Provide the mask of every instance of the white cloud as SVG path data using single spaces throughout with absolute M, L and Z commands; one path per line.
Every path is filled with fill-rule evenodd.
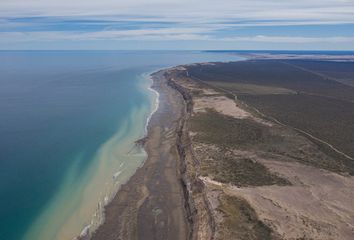
M 354 45 L 354 37 L 335 36 L 331 37 L 307 37 L 295 36 L 297 37 L 289 36 L 269 36 L 257 35 L 259 36 L 239 37 L 233 37 L 220 39 L 220 40 L 225 41 L 237 41 L 235 42 L 242 41 L 258 42 L 279 43 L 299 43 L 297 44 L 306 43 L 353 43 Z
M 275 20 L 310 21 L 324 21 L 328 22 L 335 21 L 354 22 L 354 1 L 332 0 L 299 0 L 295 1 L 263 0 L 222 0 L 218 1 L 212 0 L 132 0 L 128 1 L 118 0 L 78 0 L 74 1 L 70 0 L 1 0 L 0 7 L 0 17 L 33 16 L 40 16 L 95 17 L 114 17 L 115 19 L 131 17 L 145 20 L 153 16 L 161 21 L 201 22 L 199 21 L 216 22 L 226 20 Z
M 151 29 L 129 30 L 120 30 L 88 32 L 64 31 L 44 31 L 22 32 L 0 32 L 0 42 L 15 41 L 21 42 L 38 41 L 59 41 L 63 40 L 78 41 L 107 40 L 180 40 L 206 40 L 210 38 L 202 33 L 207 29 L 197 28 L 167 28 L 165 29 Z
M 253 35 L 245 36 L 237 36 L 237 29 L 255 26 L 263 27 L 268 26 L 327 25 L 354 23 L 354 0 L 299 0 L 293 1 L 277 0 L 175 0 L 67 0 L 0 0 L 0 43 L 20 42 L 61 41 L 92 41 L 115 40 L 164 41 L 177 40 L 194 40 L 231 42 L 280 43 L 299 44 L 308 43 L 344 43 L 353 46 L 354 42 L 351 34 L 336 33 L 337 37 L 328 33 L 328 37 L 314 37 L 317 33 L 311 34 L 312 38 L 300 32 L 295 36 L 283 36 L 281 32 L 277 32 L 270 36 Z M 101 24 L 96 21 L 116 21 L 111 27 L 109 23 L 99 30 L 77 31 L 81 25 L 76 26 L 76 31 L 57 31 L 55 27 L 51 27 L 51 21 L 62 23 L 68 20 L 92 20 L 84 24 Z M 120 30 L 119 25 L 123 26 L 127 23 L 133 23 L 137 21 L 136 26 L 129 30 Z M 47 17 L 42 19 L 17 21 L 12 19 L 23 17 Z M 23 31 L 15 29 L 28 26 L 32 30 Z M 158 22 L 154 28 L 145 24 L 149 23 Z M 41 31 L 39 26 L 46 26 Z M 322 32 L 318 35 L 327 35 Z M 228 32 L 231 28 L 234 32 Z

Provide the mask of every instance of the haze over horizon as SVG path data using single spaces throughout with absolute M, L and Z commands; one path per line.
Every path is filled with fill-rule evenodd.
M 104 0 L 100 1 L 90 0 L 86 1 L 80 0 L 75 2 L 66 0 L 15 0 L 0 3 L 0 49 L 4 50 L 17 49 L 52 49 L 56 50 L 71 49 L 122 50 L 152 49 L 157 50 L 166 49 L 177 50 L 226 49 L 255 50 L 259 49 L 276 50 L 354 50 L 354 1 L 346 0 L 305 1 L 287 2 L 274 0 L 268 1 L 253 0 L 223 1 L 219 3 L 209 0 L 191 2 L 184 0 L 155 0 L 151 1 L 143 0 L 122 1 Z

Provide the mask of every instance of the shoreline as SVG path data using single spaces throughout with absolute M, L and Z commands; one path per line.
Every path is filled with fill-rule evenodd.
M 160 104 L 160 96 L 159 92 L 155 90 L 152 88 L 153 82 L 152 73 L 148 73 L 145 75 L 144 73 L 143 76 L 144 78 L 148 78 L 150 80 L 151 84 L 147 89 L 156 95 L 154 103 L 154 108 L 148 117 L 146 121 L 145 127 L 145 131 L 144 136 L 145 138 L 148 134 L 148 127 L 152 117 L 158 109 Z
M 106 223 L 106 215 L 111 214 L 109 209 L 110 205 L 123 204 L 129 204 L 130 201 L 135 201 L 139 193 L 135 193 L 133 197 L 129 197 L 129 199 L 121 200 L 120 194 L 143 183 L 138 181 L 136 178 L 141 178 L 144 174 L 142 169 L 151 167 L 149 161 L 158 151 L 148 146 L 151 141 L 152 135 L 150 128 L 156 127 L 160 127 L 162 123 L 156 124 L 161 118 L 160 107 L 164 108 L 161 99 L 166 100 L 162 95 L 169 93 L 174 96 L 170 102 L 180 101 L 176 106 L 171 108 L 179 108 L 179 113 L 173 116 L 161 117 L 168 123 L 175 122 L 174 129 L 165 134 L 173 135 L 172 140 L 176 153 L 174 155 L 174 161 L 178 166 L 174 166 L 174 183 L 180 192 L 177 197 L 180 205 L 180 211 L 183 211 L 184 217 L 179 220 L 183 226 L 185 238 L 193 238 L 196 233 L 193 230 L 195 227 L 194 221 L 200 221 L 200 219 L 195 220 L 194 211 L 197 210 L 193 203 L 194 200 L 191 192 L 191 188 L 195 188 L 196 190 L 200 190 L 199 181 L 195 182 L 194 177 L 186 176 L 186 164 L 183 162 L 185 157 L 181 151 L 190 151 L 190 149 L 184 147 L 182 138 L 186 138 L 186 133 L 183 129 L 189 114 L 190 103 L 185 98 L 183 90 L 174 85 L 172 81 L 163 75 L 169 74 L 175 71 L 185 70 L 187 66 L 192 66 L 196 64 L 207 65 L 219 63 L 220 62 L 199 62 L 166 67 L 162 68 L 142 74 L 143 77 L 153 82 L 147 89 L 156 94 L 155 107 L 146 120 L 145 133 L 141 138 L 135 141 L 135 144 L 140 146 L 142 150 L 147 154 L 147 157 L 136 170 L 134 174 L 123 183 L 108 202 L 103 206 L 102 221 L 98 226 L 83 236 L 81 236 L 77 239 L 109 239 L 110 232 L 116 237 L 123 236 L 128 233 L 118 234 L 113 234 L 121 231 L 125 232 L 134 231 L 138 231 L 136 226 L 132 228 L 125 226 L 126 229 L 122 228 L 119 230 L 109 230 L 106 235 L 104 230 L 100 230 L 106 225 L 110 225 L 110 223 Z M 115 216 L 111 221 L 124 222 L 128 221 L 131 225 L 131 216 Z M 206 217 L 207 226 L 213 225 L 211 217 Z M 142 198 L 148 198 L 145 187 L 142 191 Z M 209 208 L 203 195 L 202 206 Z M 182 239 L 173 234 L 168 239 Z M 137 212 L 141 206 L 131 209 Z M 173 227 L 178 230 L 181 226 Z M 246 58 L 240 61 L 248 61 Z M 198 211 L 204 211 L 198 207 Z M 197 185 L 191 187 L 190 184 Z M 203 225 L 205 220 L 201 220 Z M 146 234 L 140 234 L 145 237 Z M 170 198 L 172 196 L 164 196 Z M 139 205 L 143 204 L 139 201 Z M 100 237 L 105 234 L 105 237 Z
M 100 220 L 96 222 L 92 219 L 91 223 L 84 227 L 80 233 L 79 238 L 78 236 L 79 239 L 83 238 L 83 239 L 90 235 L 90 231 L 94 230 L 93 231 L 93 232 L 97 230 L 104 222 L 105 218 L 104 210 L 105 206 L 109 204 L 115 197 L 119 191 L 120 187 L 119 188 L 114 191 L 115 192 L 110 193 L 111 197 L 108 199 L 107 193 L 104 200 L 104 204 L 102 205 L 100 201 L 100 208 L 101 210 L 97 214 Z M 153 104 L 154 105 L 153 109 L 147 118 L 146 121 L 144 128 L 144 131 L 142 139 L 146 138 L 148 134 L 148 129 L 149 123 L 154 113 L 158 110 L 159 106 L 159 93 L 151 87 L 153 83 L 152 74 L 155 72 L 143 74 L 142 75 L 143 78 L 150 81 L 151 85 L 146 89 L 156 95 Z M 116 178 L 121 172 L 122 171 L 118 171 L 112 178 Z M 144 147 L 142 145 L 141 149 L 147 155 L 147 154 Z M 141 166 L 137 167 L 139 168 L 144 164 L 146 160 L 141 163 Z M 129 181 L 129 177 L 125 182 Z M 136 143 L 140 140 L 137 140 L 136 142 Z M 120 164 L 123 165 L 124 163 Z M 117 176 L 115 175 L 118 174 Z M 124 184 L 123 182 L 122 185 Z
M 186 165 L 181 158 L 184 158 L 182 153 L 179 151 L 189 151 L 189 149 L 184 149 L 181 138 L 186 134 L 183 128 L 189 113 L 188 108 L 190 103 L 186 100 L 182 90 L 178 86 L 174 86 L 173 82 L 165 78 L 164 74 L 169 74 L 174 71 L 185 70 L 188 66 L 192 66 L 197 64 L 204 65 L 212 65 L 220 62 L 199 62 L 166 67 L 162 68 L 142 74 L 143 78 L 151 81 L 152 83 L 147 89 L 156 95 L 154 106 L 154 108 L 149 116 L 147 117 L 145 127 L 145 132 L 141 138 L 136 140 L 135 143 L 139 148 L 146 153 L 147 157 L 136 170 L 132 176 L 122 183 L 118 189 L 111 196 L 111 198 L 102 205 L 103 210 L 101 214 L 101 222 L 95 225 L 95 228 L 89 228 L 85 227 L 78 238 L 79 240 L 86 239 L 110 239 L 106 237 L 102 238 L 96 237 L 97 233 L 106 224 L 106 214 L 110 212 L 107 209 L 110 204 L 114 205 L 115 200 L 120 198 L 120 193 L 126 191 L 122 188 L 132 188 L 138 185 L 132 178 L 139 178 L 142 176 L 141 169 L 145 168 L 148 163 L 150 156 L 156 153 L 149 146 L 149 139 L 151 136 L 150 125 L 157 125 L 153 121 L 157 122 L 160 117 L 158 112 L 161 107 L 161 95 L 167 92 L 174 94 L 174 100 L 179 99 L 179 103 L 180 113 L 178 117 L 173 116 L 169 116 L 167 120 L 169 123 L 173 121 L 177 122 L 174 131 L 174 136 L 173 141 L 176 152 L 175 157 L 178 165 L 173 169 L 177 172 L 186 171 Z M 191 229 L 195 227 L 193 223 L 195 220 L 192 212 L 196 210 L 190 195 L 191 188 L 190 184 L 197 184 L 194 178 L 189 180 L 190 176 L 184 176 L 184 174 L 178 173 L 175 180 L 181 192 L 178 197 L 182 203 L 181 207 L 185 215 L 182 221 L 184 222 L 185 228 L 189 228 L 188 233 L 185 233 L 186 236 L 193 237 L 195 232 Z M 122 218 L 124 223 L 126 217 L 115 216 L 116 221 Z M 214 225 L 209 221 L 213 221 L 207 217 L 207 225 Z M 208 207 L 204 198 L 202 206 Z M 164 90 L 161 89 L 161 85 L 166 85 Z M 240 61 L 248 61 L 246 58 Z M 130 200 L 135 201 L 134 196 Z M 199 190 L 200 185 L 195 188 Z M 174 239 L 175 236 L 168 239 Z M 134 211 L 138 209 L 135 207 Z M 181 239 L 177 237 L 176 239 Z
M 126 179 L 126 180 L 122 182 L 118 188 L 111 192 L 105 194 L 104 202 L 100 201 L 99 204 L 99 208 L 96 210 L 94 215 L 89 224 L 85 225 L 77 236 L 72 239 L 77 240 L 90 239 L 92 234 L 105 222 L 105 208 L 115 197 L 119 191 L 122 185 L 128 182 L 131 176 Z M 148 116 L 147 115 L 146 121 L 144 127 L 144 131 L 139 139 L 133 143 L 133 147 L 130 151 L 137 147 L 139 148 L 139 151 L 143 151 L 146 156 L 145 161 L 144 159 L 132 175 L 136 174 L 136 170 L 142 167 L 147 159 L 148 155 L 142 143 L 140 146 L 140 141 L 146 138 L 148 134 L 148 129 L 149 123 L 152 117 L 159 107 L 159 92 L 158 92 L 152 88 L 153 82 L 152 75 L 155 71 L 150 72 L 141 74 L 141 77 L 145 80 L 142 80 L 151 82 L 146 84 L 150 86 L 146 87 L 144 82 L 144 90 L 148 89 L 147 90 L 151 92 L 155 95 L 152 104 L 153 105 L 152 110 Z M 123 171 L 117 171 L 113 176 L 115 180 Z M 120 167 L 125 164 L 121 162 Z
M 207 65 L 219 62 L 201 62 L 166 67 L 142 75 L 152 81 L 152 85 L 148 89 L 157 95 L 154 109 L 147 119 L 145 128 L 146 134 L 136 141 L 136 144 L 141 146 L 147 157 L 136 170 L 134 174 L 124 183 L 120 187 L 110 201 L 104 206 L 103 221 L 99 226 L 85 236 L 79 237 L 79 240 L 94 239 L 102 240 L 119 239 L 159 239 L 163 240 L 168 239 L 182 239 L 175 232 L 182 228 L 183 239 L 193 239 L 204 230 L 208 232 L 201 235 L 213 235 L 213 221 L 210 215 L 210 208 L 203 193 L 201 199 L 197 197 L 197 201 L 202 201 L 198 207 L 193 203 L 195 196 L 192 196 L 192 190 L 203 191 L 200 181 L 192 176 L 186 173 L 186 157 L 191 158 L 193 154 L 190 148 L 186 148 L 182 145 L 185 140 L 181 139 L 186 137 L 185 124 L 190 114 L 191 106 L 182 89 L 172 81 L 163 75 L 177 71 L 184 70 L 189 66 L 197 64 Z M 159 171 L 167 170 L 171 171 L 171 166 L 164 166 L 164 169 L 150 166 L 157 163 L 163 164 L 161 157 L 159 159 L 155 159 L 159 151 L 149 145 L 156 144 L 156 138 L 160 138 L 153 135 L 153 128 L 160 128 L 165 124 L 170 124 L 174 125 L 168 132 L 165 127 L 161 132 L 165 132 L 162 137 L 168 137 L 171 145 L 175 152 L 172 156 L 175 164 L 170 175 L 174 176 L 173 182 L 179 193 L 173 197 L 171 193 L 163 193 L 164 198 L 175 198 L 179 203 L 180 218 L 179 223 L 174 225 L 174 230 L 168 229 L 165 234 L 157 237 L 158 232 L 154 229 L 148 233 L 146 229 L 139 233 L 138 224 L 138 213 L 146 200 L 150 198 L 148 189 L 145 185 L 153 176 L 145 176 L 148 170 L 156 172 L 156 168 Z M 196 211 L 200 211 L 206 214 L 205 219 L 199 219 L 200 216 L 194 216 Z M 172 111 L 176 111 L 175 115 L 162 116 L 170 107 Z M 162 145 L 165 141 L 158 139 L 158 145 Z M 149 210 L 155 214 L 156 207 Z M 166 181 L 162 176 L 158 181 Z M 166 98 L 169 98 L 169 104 L 166 104 Z M 108 220 L 106 222 L 106 215 L 110 215 Z M 164 105 L 177 105 L 165 107 Z M 150 238 L 145 237 L 150 234 Z M 189 156 L 183 156 L 184 153 Z
M 176 239 L 187 238 L 190 232 L 186 215 L 184 194 L 182 189 L 179 156 L 177 151 L 176 140 L 177 129 L 181 119 L 185 110 L 184 100 L 180 94 L 169 86 L 163 74 L 171 68 L 165 68 L 149 75 L 153 83 L 149 90 L 156 92 L 158 97 L 155 106 L 155 110 L 147 120 L 146 131 L 147 129 L 146 140 L 143 144 L 148 157 L 128 181 L 120 187 L 115 196 L 105 207 L 104 212 L 105 220 L 92 235 L 91 239 L 140 239 L 143 237 L 146 239 Z M 147 224 L 144 222 L 152 222 Z

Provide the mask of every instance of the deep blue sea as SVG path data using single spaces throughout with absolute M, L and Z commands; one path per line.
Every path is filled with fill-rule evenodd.
M 195 62 L 237 60 L 235 56 L 220 53 L 188 51 L 142 51 L 138 52 L 130 51 L 0 51 L 0 240 L 30 239 L 33 240 L 70 239 L 91 223 L 90 218 L 97 217 L 96 206 L 100 209 L 102 198 L 107 201 L 104 191 L 111 191 L 130 176 L 146 157 L 143 152 L 136 152 L 132 154 L 129 150 L 135 140 L 143 135 L 147 118 L 154 108 L 156 97 L 148 88 L 151 83 L 146 73 L 168 66 Z

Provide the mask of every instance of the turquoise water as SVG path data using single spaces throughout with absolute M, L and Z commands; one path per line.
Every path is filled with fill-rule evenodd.
M 142 150 L 134 148 L 134 140 L 144 135 L 146 120 L 155 107 L 156 94 L 148 89 L 151 82 L 144 74 L 168 66 L 196 62 L 234 60 L 234 56 L 217 53 L 160 51 L 156 52 L 106 51 L 0 51 L 0 218 L 0 240 L 25 239 L 35 240 L 62 239 L 70 239 L 80 233 L 85 227 L 100 222 L 99 212 L 121 183 L 127 180 L 146 157 Z

